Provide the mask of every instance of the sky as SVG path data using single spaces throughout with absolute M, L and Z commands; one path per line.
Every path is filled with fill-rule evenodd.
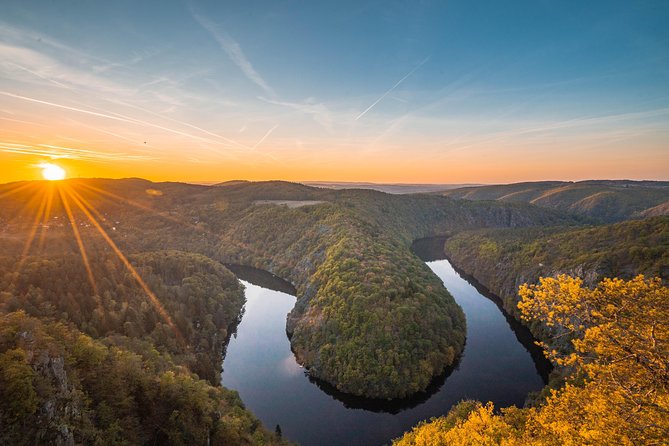
M 157 181 L 289 180 L 360 181 L 395 183 L 504 183 L 535 180 L 630 179 L 669 179 L 669 1 L 586 1 L 541 0 L 495 1 L 198 1 L 160 2 L 65 0 L 0 0 L 0 183 L 41 178 L 39 165 L 47 161 L 61 165 L 71 177 L 141 177 Z

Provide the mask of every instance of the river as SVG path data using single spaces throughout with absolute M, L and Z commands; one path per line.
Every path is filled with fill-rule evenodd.
M 428 266 L 439 276 L 464 312 L 467 320 L 467 337 L 464 351 L 458 362 L 442 376 L 436 378 L 426 391 L 408 399 L 396 401 L 367 400 L 342 394 L 326 384 L 310 379 L 296 362 L 285 331 L 286 316 L 295 303 L 291 285 L 265 272 L 239 267 L 235 271 L 246 286 L 246 303 L 242 319 L 228 345 L 223 365 L 222 385 L 238 391 L 245 405 L 272 431 L 278 424 L 284 437 L 305 446 L 352 445 L 378 445 L 387 444 L 420 421 L 447 413 L 451 406 L 463 399 L 493 401 L 496 407 L 522 405 L 528 394 L 543 388 L 550 367 L 542 357 L 527 330 L 505 314 L 491 296 L 487 297 L 453 268 L 447 259 L 426 262 Z

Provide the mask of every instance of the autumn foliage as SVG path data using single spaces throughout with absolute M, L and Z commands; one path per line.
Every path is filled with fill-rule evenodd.
M 665 444 L 669 435 L 669 353 L 667 346 L 669 335 L 669 289 L 658 279 L 647 279 L 640 275 L 631 280 L 605 279 L 593 290 L 584 287 L 580 279 L 564 276 L 542 279 L 538 285 L 523 285 L 520 289 L 521 301 L 518 305 L 525 319 L 540 319 L 554 330 L 557 337 L 570 337 L 573 348 L 568 354 L 544 347 L 548 355 L 571 372 L 563 387 L 552 391 L 542 406 L 524 409 L 508 408 L 496 414 L 491 403 L 464 402 L 455 407 L 451 414 L 420 425 L 397 441 L 395 445 L 584 445 L 644 445 Z

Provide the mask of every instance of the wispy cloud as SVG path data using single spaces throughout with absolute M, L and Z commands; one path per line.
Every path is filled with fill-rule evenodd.
M 133 161 L 140 161 L 159 160 L 155 156 L 131 154 L 117 152 L 111 153 L 91 150 L 44 144 L 39 144 L 31 146 L 0 141 L 0 152 L 45 157 L 52 159 L 71 159 L 104 162 Z
M 224 31 L 220 29 L 217 25 L 197 13 L 193 12 L 192 14 L 195 20 L 213 37 L 228 56 L 240 69 L 248 79 L 264 90 L 266 94 L 275 98 L 276 94 L 274 91 L 255 69 L 244 53 L 242 49 L 238 43 Z
M 661 108 L 657 109 L 637 112 L 615 114 L 600 116 L 582 117 L 566 120 L 541 123 L 531 126 L 503 132 L 495 133 L 484 138 L 474 140 L 463 145 L 456 146 L 448 152 L 460 151 L 480 145 L 501 142 L 511 138 L 542 134 L 567 129 L 592 127 L 594 129 L 602 128 L 602 130 L 596 133 L 596 137 L 601 139 L 610 135 L 611 127 L 626 121 L 648 120 L 669 115 L 669 108 Z M 456 140 L 446 145 L 452 145 L 461 138 L 456 138 Z M 582 134 L 578 139 L 583 139 Z M 551 135 L 551 140 L 555 137 Z
M 428 56 L 390 88 L 368 107 L 355 118 L 355 122 L 361 118 L 373 108 L 387 96 L 399 86 L 408 78 L 420 68 L 428 61 L 430 57 Z
M 0 56 L 2 60 L 0 64 L 0 69 L 3 75 L 9 78 L 24 82 L 27 80 L 25 72 L 29 73 L 40 80 L 62 88 L 82 88 L 96 92 L 110 93 L 116 95 L 130 96 L 134 90 L 77 68 L 72 65 L 65 64 L 56 59 L 24 46 L 0 43 Z
M 103 58 L 91 55 L 65 44 L 46 35 L 41 32 L 37 32 L 29 29 L 14 26 L 5 21 L 0 21 L 0 38 L 2 41 L 26 47 L 32 47 L 36 45 L 58 51 L 65 56 L 71 61 L 88 62 L 94 62 L 102 64 L 110 64 L 111 62 Z
M 123 68 L 134 65 L 138 64 L 160 53 L 161 52 L 154 50 L 149 51 L 145 51 L 134 55 L 129 59 L 119 62 L 111 62 L 97 65 L 93 66 L 93 70 L 97 73 L 101 73 L 105 72 L 119 68 Z
M 201 141 L 203 142 L 216 143 L 220 144 L 220 142 L 212 139 L 195 135 L 176 129 L 149 122 L 112 112 L 104 113 L 80 108 L 38 99 L 15 94 L 8 92 L 0 91 L 1 95 L 21 100 L 40 104 L 56 108 L 68 110 L 89 115 L 127 123 L 159 129 L 171 133 Z M 207 132 L 199 127 L 190 125 L 191 127 Z M 220 137 L 220 136 L 210 132 L 206 133 Z

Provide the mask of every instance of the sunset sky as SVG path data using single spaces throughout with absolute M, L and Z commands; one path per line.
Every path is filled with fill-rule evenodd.
M 669 4 L 666 0 L 628 1 L 404 1 L 300 2 L 296 1 L 182 2 L 2 0 L 0 19 L 0 182 L 40 178 L 40 163 L 59 163 L 71 177 L 141 177 L 153 180 L 210 181 L 271 179 L 429 183 L 491 183 L 549 179 L 629 178 L 669 180 Z

